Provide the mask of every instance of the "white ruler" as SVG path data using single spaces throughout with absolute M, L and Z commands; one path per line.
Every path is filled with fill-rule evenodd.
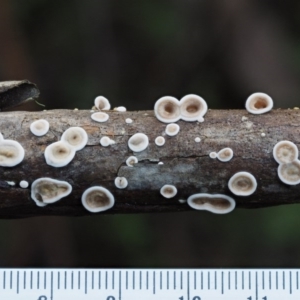
M 277 300 L 300 299 L 299 280 L 300 269 L 169 269 L 0 269 L 0 299 L 7 300 L 70 300 L 84 299 L 89 300 L 159 300 L 213 300 L 217 299 L 228 300 Z

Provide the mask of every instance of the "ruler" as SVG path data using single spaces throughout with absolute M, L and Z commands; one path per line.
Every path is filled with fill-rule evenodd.
M 300 269 L 169 269 L 0 269 L 0 299 L 7 300 L 63 300 L 70 299 L 75 300 L 79 299 L 94 300 L 159 300 L 213 300 L 217 299 L 228 300 L 275 300 L 300 299 L 299 278 Z

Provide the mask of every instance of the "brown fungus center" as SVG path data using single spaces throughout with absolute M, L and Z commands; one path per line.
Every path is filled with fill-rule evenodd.
M 241 191 L 246 191 L 251 189 L 252 187 L 253 189 L 253 184 L 251 180 L 247 177 L 243 176 L 239 176 L 233 183 L 234 187 Z
M 260 97 L 256 99 L 255 100 L 254 107 L 257 109 L 263 109 L 267 107 L 268 105 L 268 103 L 266 99 Z
M 101 191 L 94 191 L 87 195 L 86 201 L 87 205 L 91 208 L 96 208 L 103 207 L 109 205 L 109 199 L 105 193 Z
M 222 209 L 227 209 L 230 207 L 230 203 L 228 200 L 221 198 L 215 198 L 201 197 L 193 200 L 193 202 L 197 205 L 201 205 L 208 204 L 215 208 Z

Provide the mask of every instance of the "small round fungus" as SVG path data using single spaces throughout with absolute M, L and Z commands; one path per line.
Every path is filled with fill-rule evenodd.
M 45 150 L 44 154 L 46 161 L 47 164 L 52 166 L 55 167 L 61 167 L 65 166 L 69 163 L 71 162 L 75 155 L 75 148 L 71 146 L 70 145 L 70 144 L 64 141 L 58 141 L 47 146 Z
M 86 145 L 88 141 L 88 136 L 86 132 L 83 128 L 79 127 L 70 127 L 64 132 L 61 138 L 61 141 L 63 141 L 67 143 L 72 147 L 73 147 L 75 151 L 78 151 L 84 148 Z
M 13 186 L 15 186 L 15 182 L 13 181 L 6 181 L 8 185 Z
M 187 202 L 190 207 L 197 210 L 205 210 L 218 214 L 225 214 L 231 212 L 235 207 L 235 200 L 230 197 L 226 195 L 220 194 L 213 194 L 199 193 L 191 196 L 187 199 Z
M 94 103 L 95 107 L 100 110 L 110 110 L 111 106 L 109 100 L 102 96 L 99 96 L 95 98 Z
M 178 134 L 180 130 L 180 126 L 179 125 L 175 123 L 172 123 L 167 125 L 165 130 L 166 134 L 170 136 L 174 136 Z
M 273 151 L 273 156 L 277 163 L 281 164 L 284 163 L 289 163 L 295 161 L 298 157 L 298 150 L 297 146 L 293 143 L 289 141 L 280 141 L 274 146 Z
M 126 162 L 127 166 L 133 167 L 134 165 L 134 164 L 138 163 L 138 158 L 134 156 L 131 156 L 127 158 Z
M 204 118 L 201 116 L 196 120 L 200 123 L 204 122 Z
M 48 132 L 49 128 L 49 123 L 48 121 L 43 119 L 39 119 L 31 123 L 30 128 L 31 132 L 35 135 L 37 136 L 41 136 L 45 135 Z
M 197 95 L 191 94 L 183 97 L 180 101 L 180 115 L 182 120 L 187 121 L 196 121 L 201 122 L 203 118 L 207 111 L 207 104 L 205 100 L 201 97 Z
M 194 139 L 196 143 L 199 143 L 201 140 L 201 138 L 199 137 L 197 137 Z
M 103 187 L 98 186 L 94 186 L 87 189 L 83 194 L 81 199 L 84 207 L 87 210 L 94 213 L 101 212 L 109 209 L 113 207 L 115 201 L 113 196 L 110 191 Z
M 231 192 L 236 195 L 241 196 L 248 196 L 254 193 L 257 187 L 257 182 L 254 176 L 248 172 L 238 172 L 231 177 L 228 183 L 228 186 Z
M 158 165 L 163 165 L 164 163 L 160 161 L 159 163 L 158 161 Z
M 27 188 L 29 185 L 28 181 L 22 180 L 22 182 L 21 180 L 19 184 L 21 188 Z
M 220 161 L 225 162 L 230 161 L 232 159 L 233 155 L 233 150 L 230 148 L 225 148 L 221 150 L 217 153 L 217 157 Z
M 122 106 L 114 108 L 115 111 L 121 112 L 125 112 L 127 110 L 126 107 Z
M 125 122 L 128 124 L 130 124 L 134 121 L 130 118 L 126 118 Z
M 100 140 L 100 144 L 104 147 L 108 147 L 110 145 L 115 144 L 115 141 L 106 136 L 102 137 Z
M 169 96 L 165 96 L 156 101 L 154 108 L 154 111 L 156 118 L 162 122 L 167 123 L 177 122 L 180 118 L 180 113 L 179 102 L 176 98 Z
M 246 103 L 245 105 L 248 112 L 254 114 L 261 114 L 265 113 L 269 111 L 273 108 L 273 102 L 272 98 L 268 95 L 264 93 L 255 93 L 251 95 L 250 95 L 246 101 Z
M 124 177 L 116 177 L 114 182 L 116 187 L 120 189 L 123 189 L 127 187 L 128 186 L 128 182 L 126 178 Z
M 210 152 L 209 154 L 210 158 L 214 159 L 217 158 L 218 154 L 215 152 Z
M 144 150 L 148 147 L 149 141 L 148 137 L 145 134 L 141 133 L 137 133 L 130 137 L 130 138 L 128 141 L 128 146 L 132 151 L 136 152 L 140 152 Z
M 101 112 L 96 112 L 92 114 L 91 117 L 94 121 L 102 123 L 107 121 L 109 119 L 109 115 L 107 113 Z
M 265 133 L 261 133 L 261 137 L 265 137 L 267 135 Z
M 23 161 L 25 153 L 25 152 L 22 146 L 16 141 L 2 139 L 4 140 L 0 140 L 0 166 L 5 167 L 12 167 L 18 164 Z
M 288 163 L 280 164 L 278 167 L 278 175 L 281 181 L 289 185 L 295 185 L 300 183 L 300 162 L 299 160 L 295 160 L 295 161 Z
M 165 184 L 167 185 L 165 185 L 160 189 L 160 193 L 163 197 L 168 198 L 173 198 L 177 193 L 177 188 L 173 185 Z
M 35 202 L 38 206 L 45 206 L 45 205 L 53 203 L 59 200 L 64 197 L 68 196 L 72 191 L 72 187 L 68 182 L 64 181 L 57 180 L 50 178 L 44 177 L 46 178 L 40 178 L 34 181 L 31 186 L 31 197 Z
M 178 202 L 182 204 L 186 203 L 188 201 L 184 199 L 179 199 Z
M 155 143 L 157 146 L 163 146 L 165 143 L 165 138 L 161 136 L 158 136 L 157 138 L 156 136 Z

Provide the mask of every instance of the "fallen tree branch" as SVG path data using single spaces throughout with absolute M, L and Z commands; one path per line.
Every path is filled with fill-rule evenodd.
M 157 136 L 164 135 L 166 125 L 157 120 L 152 111 L 122 112 L 108 112 L 110 119 L 104 123 L 98 123 L 92 120 L 89 111 L 56 110 L 36 112 L 0 112 L 0 131 L 6 139 L 17 140 L 25 150 L 25 157 L 22 163 L 14 167 L 0 167 L 0 208 L 0 218 L 12 218 L 47 215 L 60 215 L 69 216 L 92 215 L 81 205 L 81 194 L 89 187 L 99 185 L 106 187 L 115 197 L 116 202 L 113 208 L 103 213 L 128 213 L 184 211 L 190 209 L 188 205 L 180 203 L 178 199 L 186 199 L 192 194 L 202 192 L 228 194 L 236 200 L 237 208 L 257 208 L 285 204 L 299 203 L 300 185 L 290 186 L 283 184 L 277 176 L 277 164 L 273 158 L 272 151 L 275 144 L 281 140 L 290 140 L 298 145 L 300 137 L 300 110 L 278 110 L 262 115 L 250 115 L 244 110 L 208 110 L 203 123 L 179 121 L 180 131 L 178 135 L 173 137 L 166 136 L 166 144 L 160 148 L 153 143 Z M 86 130 L 89 137 L 87 146 L 83 150 L 76 152 L 74 160 L 65 167 L 57 168 L 45 164 L 44 151 L 47 145 L 59 140 L 63 132 L 71 126 L 79 126 Z M 30 189 L 21 189 L 18 184 L 22 179 L 31 183 L 39 177 L 49 177 L 69 182 L 73 188 L 72 194 L 56 203 L 43 207 L 36 206 L 30 195 Z M 256 177 L 258 184 L 257 192 L 247 197 L 239 197 L 231 194 L 227 186 L 229 178 L 238 171 L 248 171 Z M 133 168 L 125 164 L 126 159 L 133 154 L 127 146 L 128 138 L 138 132 L 145 133 L 149 138 L 149 148 L 139 153 L 135 153 L 139 161 Z M 33 135 L 29 128 L 32 121 L 43 118 L 50 122 L 50 130 L 45 136 L 39 137 Z M 230 162 L 221 162 L 208 156 L 210 152 L 220 150 L 225 147 L 231 147 L 235 155 Z M 167 199 L 161 196 L 159 190 L 165 184 L 174 184 L 179 192 L 173 199 Z M 117 189 L 114 184 L 114 179 L 118 176 L 125 176 L 129 183 L 126 189 Z M 108 136 L 117 143 L 108 147 L 100 146 L 99 141 L 102 136 Z M 5 181 L 13 181 L 17 185 L 7 187 Z M 125 123 L 125 118 L 130 118 L 134 121 L 130 124 Z M 196 137 L 202 138 L 199 143 L 195 142 Z M 160 160 L 164 165 L 157 165 Z

